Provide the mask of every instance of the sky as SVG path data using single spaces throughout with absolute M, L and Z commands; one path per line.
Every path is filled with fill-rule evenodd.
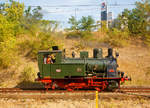
M 89 15 L 93 17 L 96 21 L 99 20 L 100 20 L 101 4 L 105 0 L 14 0 L 16 1 L 23 2 L 26 7 L 31 6 L 41 6 L 42 8 L 42 12 L 44 16 L 44 19 L 51 20 L 55 20 L 60 22 L 60 27 L 63 28 L 70 26 L 67 24 L 68 20 L 71 16 L 75 16 L 78 20 L 79 19 L 83 16 L 87 16 Z M 133 4 L 137 1 L 142 1 L 140 0 L 107 0 L 108 8 L 108 12 L 112 12 L 113 14 L 113 18 L 116 18 L 120 12 L 121 13 L 125 8 L 130 9 L 131 9 L 135 7 L 135 5 L 127 5 L 113 6 L 110 5 L 114 4 Z M 2 2 L 6 2 L 9 0 L 0 0 L 0 4 Z M 82 6 L 84 5 L 89 5 L 87 6 Z

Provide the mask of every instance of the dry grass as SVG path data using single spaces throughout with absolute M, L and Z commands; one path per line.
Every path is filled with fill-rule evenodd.
M 65 101 L 61 100 L 57 102 L 51 102 L 48 100 L 40 101 L 36 102 L 32 100 L 28 99 L 29 100 L 25 99 L 27 100 L 20 100 L 23 102 L 19 102 L 12 100 L 7 100 L 9 101 L 2 103 L 4 102 L 0 103 L 0 108 L 95 108 L 95 102 L 91 100 L 77 101 Z M 140 103 L 139 101 L 133 102 L 135 101 L 127 101 L 112 101 L 110 102 L 102 101 L 99 103 L 99 107 L 102 108 L 150 108 L 149 102 Z
M 119 61 L 120 69 L 127 73 L 128 75 L 132 77 L 132 81 L 129 83 L 127 84 L 134 85 L 141 85 L 139 86 L 146 85 L 150 85 L 150 75 L 148 74 L 147 74 L 149 70 L 147 70 L 150 66 L 150 50 L 146 48 L 138 46 L 132 46 L 131 48 L 131 46 L 127 48 L 118 49 L 119 53 L 120 51 L 120 56 Z
M 34 96 L 30 97 L 29 93 L 27 96 L 29 96 L 25 98 L 22 98 L 26 96 L 25 94 L 20 95 L 20 97 L 15 98 L 15 94 L 14 96 L 9 94 L 9 99 L 6 95 L 2 94 L 6 97 L 0 98 L 0 108 L 95 108 L 96 106 L 95 101 L 95 97 L 94 99 L 90 99 L 88 96 L 87 99 L 85 94 L 85 97 L 82 97 L 78 96 L 78 99 L 73 99 L 74 95 L 69 96 L 68 98 L 62 98 L 66 96 L 64 95 L 62 95 L 60 99 L 54 99 L 48 98 L 42 99 L 43 96 L 43 98 L 48 95 L 45 94 L 44 96 L 39 94 L 40 95 L 36 95 L 40 98 L 34 98 Z M 138 97 L 134 96 L 127 96 L 125 93 L 124 95 L 120 94 L 111 94 L 105 93 L 99 95 L 99 103 L 98 103 L 100 108 L 150 108 L 149 101 L 150 103 L 150 100 L 147 98 Z M 91 96 L 93 97 L 96 95 L 94 94 Z
M 27 57 L 20 56 L 20 61 L 18 67 L 16 66 L 9 68 L 5 70 L 1 70 L 0 81 L 0 87 L 15 87 L 20 83 L 21 79 L 21 77 L 20 77 L 24 69 L 27 65 L 29 65 L 33 66 L 35 71 L 38 72 L 38 67 L 37 62 L 31 60 L 26 58 Z

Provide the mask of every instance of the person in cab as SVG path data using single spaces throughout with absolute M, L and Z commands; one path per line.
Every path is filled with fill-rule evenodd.
M 43 56 L 44 60 L 44 64 L 47 64 L 47 57 L 45 56 Z
M 51 54 L 51 58 L 53 63 L 55 63 L 55 55 L 53 54 Z
M 53 64 L 52 57 L 51 55 L 48 55 L 46 62 L 48 64 Z

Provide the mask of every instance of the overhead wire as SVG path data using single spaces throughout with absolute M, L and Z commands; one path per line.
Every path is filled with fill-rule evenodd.
M 54 13 L 63 12 L 61 13 L 66 12 L 73 12 L 76 10 L 72 9 L 73 10 L 60 10 L 48 11 L 44 13 Z M 79 12 L 84 11 L 94 11 L 95 9 L 95 11 L 99 10 L 99 8 L 95 8 L 85 9 L 80 9 L 76 8 L 77 10 L 76 11 L 81 11 Z
M 74 6 L 74 9 L 78 9 L 76 11 L 81 11 L 79 12 L 83 11 L 87 11 L 96 10 L 94 11 L 100 10 L 101 6 L 100 8 L 101 4 L 97 5 L 93 5 L 89 4 L 90 5 L 86 4 L 88 5 L 41 5 L 40 7 L 45 8 L 49 8 L 47 9 L 51 8 L 55 10 L 48 11 L 44 11 L 44 13 L 58 13 L 63 12 L 61 13 L 70 12 L 74 12 L 75 10 L 70 9 L 72 10 L 69 9 L 69 10 L 65 10 L 64 8 L 68 9 L 68 8 L 73 8 Z M 120 4 L 114 3 L 116 4 L 108 4 L 107 6 L 111 7 L 109 8 L 114 8 L 122 6 L 132 6 L 136 4 Z M 39 7 L 39 6 L 34 5 L 31 5 L 27 6 L 24 7 Z M 97 8 L 93 8 L 87 9 L 88 8 L 84 9 L 80 9 L 84 7 L 95 7 Z M 62 9 L 63 8 L 63 11 Z
M 102 5 L 100 4 L 98 5 L 41 5 L 40 7 L 90 7 L 98 6 L 98 7 Z M 127 6 L 131 5 L 131 6 L 136 4 L 109 4 L 106 6 Z M 30 5 L 28 6 L 24 6 L 27 7 L 39 7 L 38 5 Z

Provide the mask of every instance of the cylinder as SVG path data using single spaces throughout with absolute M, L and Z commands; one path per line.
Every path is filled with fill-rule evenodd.
M 97 49 L 99 48 L 95 48 L 94 50 L 93 48 L 93 58 L 102 58 L 103 56 L 103 52 L 101 48 Z

